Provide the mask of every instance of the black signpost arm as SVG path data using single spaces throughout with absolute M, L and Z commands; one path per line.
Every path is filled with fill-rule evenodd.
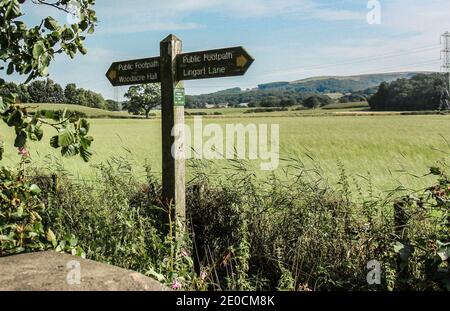
M 184 125 L 184 106 L 180 105 L 175 105 L 176 101 L 175 95 L 176 91 L 182 88 L 182 82 L 177 81 L 177 72 L 176 61 L 177 55 L 181 53 L 182 49 L 182 41 L 173 35 L 170 35 L 160 43 L 161 86 L 162 114 L 161 118 L 162 122 L 162 173 L 163 199 L 167 205 L 169 205 L 176 208 L 172 215 L 178 218 L 183 225 L 186 219 L 185 202 L 185 162 L 184 157 L 176 158 L 172 155 L 172 147 L 176 139 L 172 135 L 172 131 L 176 125 Z M 177 139 L 178 144 L 176 144 L 180 149 L 184 149 L 184 137 Z M 183 150 L 178 150 L 178 152 L 183 152 Z

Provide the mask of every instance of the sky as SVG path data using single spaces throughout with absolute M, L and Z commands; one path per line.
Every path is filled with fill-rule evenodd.
M 440 56 L 440 34 L 450 30 L 450 1 L 442 0 L 271 0 L 97 0 L 95 7 L 99 21 L 95 33 L 86 39 L 87 55 L 79 55 L 73 60 L 67 57 L 57 56 L 50 68 L 50 78 L 62 85 L 73 82 L 78 86 L 102 93 L 105 98 L 113 98 L 126 92 L 126 87 L 120 87 L 115 91 L 104 76 L 111 63 L 116 61 L 159 56 L 159 42 L 169 34 L 174 34 L 183 40 L 183 51 L 188 52 L 243 45 L 256 60 L 245 76 L 228 78 L 191 81 L 186 81 L 185 85 L 187 94 L 203 94 L 234 87 L 253 88 L 262 83 L 278 81 L 292 81 L 314 76 L 331 75 L 348 75 L 403 71 L 439 71 L 441 63 Z M 50 8 L 37 5 L 27 0 L 24 9 L 26 22 L 33 23 L 46 16 L 50 15 L 63 22 L 67 22 L 67 16 Z M 22 82 L 27 78 L 14 76 L 15 82 Z

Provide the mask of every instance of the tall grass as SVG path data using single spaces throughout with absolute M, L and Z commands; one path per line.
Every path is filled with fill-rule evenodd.
M 245 162 L 234 162 L 231 169 L 219 171 L 223 178 L 216 178 L 210 163 L 194 162 L 195 175 L 188 185 L 188 233 L 179 241 L 173 238 L 173 231 L 179 227 L 169 221 L 170 207 L 162 205 L 160 198 L 162 188 L 148 167 L 147 181 L 143 182 L 133 174 L 133 167 L 124 159 L 118 157 L 95 167 L 96 177 L 85 181 L 73 180 L 62 171 L 58 172 L 58 184 L 52 183 L 45 172 L 34 172 L 35 179 L 44 190 L 42 194 L 48 205 L 45 221 L 58 236 L 75 235 L 89 258 L 142 272 L 168 284 L 179 282 L 184 289 L 216 290 L 310 290 L 439 289 L 439 284 L 428 279 L 426 272 L 425 258 L 433 252 L 433 243 L 423 242 L 436 240 L 443 223 L 434 210 L 434 202 L 429 192 L 417 193 L 403 200 L 404 194 L 392 193 L 386 197 L 375 196 L 369 181 L 365 186 L 354 185 L 341 165 L 338 185 L 331 187 L 318 168 L 309 169 L 302 162 L 290 160 L 283 179 L 274 174 L 266 179 L 257 178 Z M 374 286 L 367 283 L 367 262 L 377 259 L 382 265 L 382 284 Z M 409 256 L 406 264 L 400 260 L 406 249 L 398 246 L 412 241 L 418 246 Z

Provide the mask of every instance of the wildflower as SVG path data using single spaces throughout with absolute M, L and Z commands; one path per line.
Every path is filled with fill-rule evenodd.
M 180 280 L 176 279 L 175 280 L 172 285 L 171 287 L 173 290 L 177 290 L 181 289 L 182 285 L 179 281 Z
M 200 275 L 200 280 L 203 282 L 206 280 L 207 274 L 205 271 L 202 271 Z
M 22 156 L 23 157 L 29 157 L 30 155 L 29 151 L 24 147 L 20 147 L 18 150 L 18 154 Z
M 183 249 L 181 252 L 181 256 L 184 257 L 189 257 L 189 252 Z

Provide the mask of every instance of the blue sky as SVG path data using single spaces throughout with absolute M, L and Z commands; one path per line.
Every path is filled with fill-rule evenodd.
M 99 20 L 97 31 L 87 39 L 88 55 L 79 56 L 74 60 L 58 56 L 50 69 L 50 78 L 63 85 L 73 81 L 79 86 L 100 92 L 107 98 L 114 98 L 114 89 L 104 77 L 109 65 L 114 61 L 155 56 L 159 55 L 159 41 L 172 32 L 183 40 L 185 52 L 243 45 L 256 60 L 244 77 L 191 81 L 185 83 L 188 94 L 206 93 L 231 87 L 252 88 L 261 83 L 277 81 L 290 81 L 319 75 L 342 75 L 415 70 L 431 70 L 436 71 L 440 69 L 439 38 L 440 34 L 450 29 L 450 2 L 446 0 L 379 0 L 381 7 L 381 24 L 372 25 L 367 22 L 368 0 L 197 0 L 97 0 L 96 9 Z M 66 21 L 66 16 L 47 7 L 40 7 L 29 2 L 25 7 L 26 21 L 31 22 L 48 15 L 52 15 L 62 21 Z M 24 77 L 14 77 L 15 81 L 24 81 Z M 119 93 L 126 91 L 126 87 L 120 87 Z

